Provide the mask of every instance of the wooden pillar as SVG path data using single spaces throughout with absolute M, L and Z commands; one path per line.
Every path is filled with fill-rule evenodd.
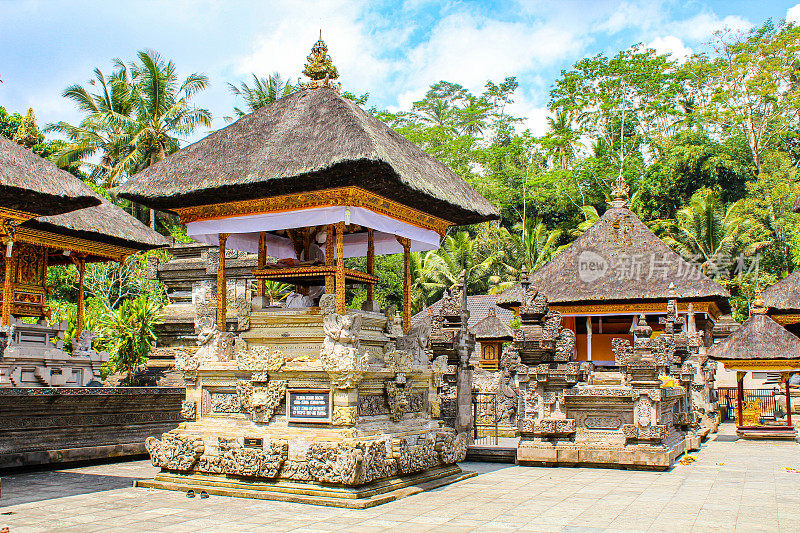
M 225 271 L 225 255 L 226 243 L 229 233 L 221 233 L 218 235 L 219 241 L 219 256 L 217 278 L 217 326 L 220 331 L 226 331 L 227 297 L 227 289 Z
M 83 329 L 84 319 L 84 292 L 85 270 L 85 258 L 81 257 L 72 257 L 79 274 L 77 302 L 75 336 L 78 339 Z
M 11 310 L 12 305 L 13 261 L 7 252 L 9 245 L 13 246 L 13 241 L 8 237 L 3 240 L 4 248 L 1 253 L 5 255 L 4 281 L 3 290 L 2 313 L 2 325 L 6 326 L 10 324 Z
M 791 411 L 791 404 L 790 387 L 790 383 L 791 373 L 786 373 L 786 384 L 785 388 L 786 394 L 787 419 L 787 425 L 792 428 Z
M 335 254 L 334 248 L 335 244 L 335 236 L 336 230 L 334 225 L 328 225 L 327 230 L 325 258 L 326 266 L 334 266 Z M 325 290 L 326 294 L 333 294 L 335 291 L 335 278 L 333 274 L 326 274 L 325 281 Z
M 737 371 L 737 414 L 738 412 L 737 426 L 739 427 L 743 426 L 743 404 L 744 392 L 743 381 L 745 376 L 745 372 Z
M 404 264 L 403 293 L 403 308 L 402 312 L 403 320 L 403 330 L 404 334 L 408 334 L 410 330 L 410 310 L 410 288 L 411 284 L 410 261 L 410 240 L 407 238 L 396 236 L 396 238 L 403 248 Z
M 345 227 L 344 221 L 336 224 L 336 265 L 335 278 L 336 308 L 338 314 L 346 314 L 345 289 L 345 282 L 343 254 L 343 243 Z
M 368 241 L 366 261 L 367 273 L 374 276 L 375 266 L 374 232 L 374 229 L 368 229 Z M 374 285 L 370 283 L 367 286 L 367 301 L 374 301 L 375 297 L 374 292 Z
M 265 268 L 267 255 L 266 232 L 262 231 L 259 236 L 258 257 L 258 269 L 260 270 Z M 265 295 L 265 290 L 266 280 L 260 277 L 257 281 L 257 296 L 264 297 Z
M 587 357 L 587 361 L 592 361 L 592 316 L 587 316 L 585 320 L 586 324 L 587 333 L 586 334 L 586 343 Z

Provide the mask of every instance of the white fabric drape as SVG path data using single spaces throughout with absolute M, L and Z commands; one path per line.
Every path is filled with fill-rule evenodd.
M 205 244 L 218 245 L 218 233 L 229 233 L 226 247 L 245 252 L 258 253 L 259 232 L 334 224 L 345 221 L 346 211 L 350 210 L 350 223 L 375 230 L 374 235 L 375 254 L 380 255 L 402 253 L 402 247 L 394 236 L 406 237 L 411 241 L 411 251 L 426 251 L 438 249 L 440 245 L 439 235 L 435 231 L 423 229 L 361 207 L 332 206 L 286 212 L 261 214 L 193 222 L 187 223 L 187 235 Z M 295 258 L 294 246 L 288 238 L 267 233 L 267 255 L 279 258 Z M 344 243 L 344 257 L 358 257 L 367 256 L 367 233 L 345 234 Z

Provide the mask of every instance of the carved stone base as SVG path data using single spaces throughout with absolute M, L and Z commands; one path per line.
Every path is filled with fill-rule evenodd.
M 368 508 L 476 476 L 476 472 L 462 471 L 456 464 L 431 469 L 412 475 L 396 477 L 357 487 L 334 486 L 308 482 L 249 480 L 214 474 L 185 474 L 163 471 L 155 476 L 155 480 L 138 480 L 134 482 L 134 487 L 153 488 L 178 491 L 203 490 L 210 494 L 215 495 L 294 502 L 328 506 L 361 509 Z
M 520 442 L 517 452 L 517 463 L 524 464 L 555 466 L 598 466 L 603 467 L 660 470 L 665 470 L 672 466 L 678 457 L 691 449 L 692 444 L 689 439 L 679 439 L 672 447 L 639 446 L 635 445 L 622 447 L 579 445 L 564 443 L 556 443 L 552 444 L 524 441 Z

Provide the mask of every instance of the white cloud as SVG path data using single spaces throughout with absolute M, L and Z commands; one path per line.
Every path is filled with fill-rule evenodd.
M 653 49 L 658 53 L 671 55 L 673 59 L 681 63 L 685 62 L 687 58 L 691 56 L 692 52 L 692 49 L 684 44 L 682 40 L 672 35 L 664 37 L 659 37 L 655 39 L 646 46 Z
M 800 3 L 787 10 L 786 19 L 787 22 L 791 22 L 796 24 L 800 24 Z
M 667 26 L 673 34 L 692 41 L 704 41 L 709 39 L 715 32 L 727 29 L 735 32 L 748 30 L 752 27 L 752 23 L 742 17 L 734 15 L 729 15 L 721 19 L 714 13 L 703 12 L 686 20 L 673 22 Z
M 235 73 L 245 75 L 253 72 L 263 75 L 276 71 L 296 81 L 321 28 L 330 54 L 340 73 L 340 80 L 347 89 L 355 91 L 368 89 L 375 81 L 387 77 L 393 68 L 390 62 L 379 55 L 391 41 L 398 47 L 406 38 L 401 31 L 385 30 L 375 33 L 373 25 L 376 21 L 365 21 L 362 16 L 364 6 L 358 2 L 330 1 L 319 0 L 315 2 L 287 2 L 276 5 L 270 23 L 256 40 L 251 53 L 237 59 L 234 64 Z
M 552 64 L 578 51 L 582 45 L 576 35 L 564 28 L 535 23 L 507 22 L 489 19 L 480 19 L 470 14 L 461 12 L 449 15 L 440 21 L 430 32 L 430 39 L 412 48 L 408 58 L 410 63 L 407 77 L 424 86 L 442 79 L 456 81 L 473 90 L 479 90 L 488 79 L 500 80 L 506 76 L 513 75 L 538 67 Z

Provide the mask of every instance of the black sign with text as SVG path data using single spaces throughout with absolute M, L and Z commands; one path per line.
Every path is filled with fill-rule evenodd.
M 329 390 L 288 390 L 288 418 L 290 421 L 307 422 L 326 422 L 330 420 L 331 414 L 331 395 Z

